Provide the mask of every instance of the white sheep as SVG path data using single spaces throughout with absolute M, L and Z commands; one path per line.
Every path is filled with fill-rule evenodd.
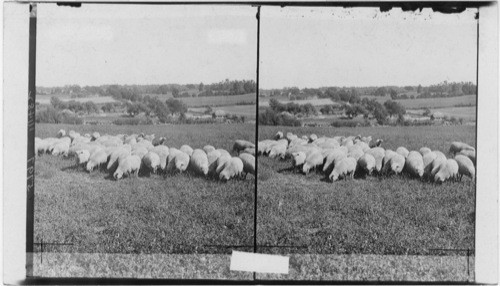
M 278 157 L 281 159 L 285 159 L 286 155 L 287 145 L 289 144 L 285 143 L 281 143 L 274 144 L 271 148 L 269 155 L 270 158 L 274 158 Z
M 108 157 L 106 153 L 103 149 L 99 149 L 99 150 L 92 154 L 91 155 L 87 164 L 86 168 L 88 172 L 89 172 L 93 171 L 96 167 L 100 167 L 102 165 L 106 164 Z
M 61 155 L 66 156 L 68 156 L 69 150 L 70 145 L 66 142 L 59 142 L 52 147 L 51 154 L 55 156 Z
M 174 163 L 175 167 L 176 170 L 182 173 L 183 172 L 188 168 L 190 160 L 190 156 L 187 153 L 183 152 L 179 152 L 181 153 L 177 153 L 174 159 Z
M 476 152 L 473 150 L 463 150 L 456 154 L 467 156 L 476 166 Z
M 298 151 L 300 152 L 294 152 L 292 155 L 293 161 L 292 161 L 294 169 L 297 168 L 301 167 L 305 162 L 306 158 L 307 157 L 305 152 Z
M 472 179 L 474 179 L 475 175 L 475 168 L 473 162 L 467 156 L 461 155 L 456 155 L 454 158 L 457 163 L 459 167 L 458 174 L 459 179 L 461 180 L 463 176 L 464 175 L 468 176 Z
M 169 153 L 167 157 L 167 162 L 165 170 L 168 172 L 172 172 L 175 168 L 175 158 L 179 153 L 183 153 L 183 152 L 173 147 L 171 148 L 169 148 Z
M 430 148 L 426 147 L 423 147 L 419 149 L 420 154 L 423 156 L 424 156 L 429 153 L 432 152 Z
M 98 138 L 100 137 L 100 136 L 99 132 L 93 132 L 91 136 L 91 140 L 94 141 Z
M 362 170 L 369 175 L 371 175 L 374 169 L 375 169 L 376 161 L 372 154 L 366 153 L 365 152 L 357 161 L 357 166 Z
M 244 177 L 246 178 L 246 176 L 249 173 L 254 175 L 255 177 L 255 158 L 253 155 L 246 153 L 241 153 L 239 156 L 239 157 L 243 163 L 243 172 L 245 175 Z
M 376 162 L 375 166 L 375 170 L 380 173 L 382 169 L 383 164 L 383 160 L 385 156 L 385 150 L 381 147 L 373 147 L 375 148 L 371 148 L 365 151 L 365 153 L 372 155 L 375 158 Z
M 219 177 L 219 179 L 223 181 L 227 181 L 234 177 L 240 177 L 244 167 L 242 160 L 238 157 L 233 157 L 224 165 L 224 169 L 220 172 Z
M 159 137 L 161 138 L 156 138 L 151 141 L 154 147 L 155 145 L 155 147 L 158 146 L 162 145 L 166 142 L 166 138 L 164 137 Z
M 437 157 L 437 153 L 432 151 L 427 153 L 424 155 L 423 155 L 424 173 L 424 177 L 426 177 L 430 175 L 432 168 L 432 163 Z
M 399 174 L 403 171 L 405 164 L 405 157 L 398 153 L 394 152 L 388 154 L 389 158 L 389 159 L 383 168 L 383 173 L 388 174 Z
M 357 161 L 362 155 L 363 157 L 364 152 L 361 149 L 357 148 L 353 148 L 352 150 L 348 152 L 347 157 L 351 157 L 355 159 Z
M 109 154 L 109 159 L 106 170 L 107 169 L 109 171 L 113 170 L 117 167 L 119 159 L 122 157 L 125 157 L 130 155 L 131 153 L 130 149 L 126 148 L 117 148 Z
M 235 152 L 239 154 L 242 151 L 247 148 L 255 148 L 255 144 L 251 142 L 244 140 L 235 140 L 232 151 Z
M 320 152 L 312 152 L 311 154 L 307 155 L 304 165 L 302 166 L 302 170 L 304 174 L 308 174 L 311 169 L 315 169 L 319 167 L 323 164 L 324 159 Z
M 312 142 L 318 139 L 318 136 L 315 134 L 311 134 L 309 137 L 309 142 Z
M 452 142 L 449 149 L 449 153 L 453 155 L 460 152 L 460 151 L 465 150 L 474 151 L 475 153 L 475 148 L 465 143 L 456 141 L 454 142 Z
M 141 159 L 139 156 L 135 155 L 129 155 L 129 156 L 121 158 L 119 162 L 118 166 L 113 175 L 114 179 L 117 180 L 121 179 L 124 175 L 131 177 L 129 176 L 134 173 L 136 177 L 137 176 L 140 169 L 141 163 Z
M 202 149 L 205 151 L 207 155 L 211 152 L 217 149 L 214 146 L 210 145 L 205 145 Z
M 408 156 L 409 152 L 407 148 L 401 146 L 396 149 L 396 153 L 400 154 L 401 155 L 406 158 Z
M 178 149 L 182 152 L 183 152 L 188 155 L 191 156 L 194 150 L 188 145 L 183 145 Z
M 343 159 L 347 157 L 346 153 L 339 149 L 334 149 L 332 153 L 331 151 L 326 157 L 322 172 L 328 173 L 332 172 L 331 171 L 335 166 L 339 162 Z
M 269 145 L 274 144 L 277 142 L 273 140 L 265 139 L 267 140 L 259 141 L 257 145 L 258 147 L 258 155 L 259 155 L 263 154 L 266 155 L 265 150 L 267 150 L 269 146 Z
M 221 154 L 221 156 L 217 158 L 216 165 L 215 174 L 218 175 L 219 175 L 222 170 L 224 169 L 225 165 L 232 157 L 229 155 L 225 154 Z
M 345 157 L 347 158 L 342 159 L 334 168 L 328 178 L 332 181 L 336 181 L 341 178 L 347 179 L 347 177 L 353 178 L 355 171 L 357 167 L 357 161 L 355 158 L 349 157 Z
M 83 149 L 76 152 L 77 158 L 77 165 L 82 165 L 88 162 L 90 158 L 90 152 L 87 150 Z
M 131 155 L 136 155 L 138 156 L 142 159 L 149 151 L 146 147 L 142 147 L 142 146 L 140 147 L 132 148 Z
M 154 152 L 159 155 L 160 161 L 160 168 L 161 170 L 165 170 L 169 153 L 169 149 L 167 146 L 163 145 L 158 145 L 153 148 L 152 152 Z
M 213 174 L 214 174 L 217 167 L 217 160 L 221 155 L 221 153 L 217 150 L 213 150 L 207 154 L 207 156 L 209 168 L 208 174 L 212 175 Z
M 226 150 L 221 148 L 217 149 L 215 149 L 221 153 L 221 155 L 226 156 L 232 157 L 230 153 Z
M 200 174 L 205 176 L 208 174 L 209 168 L 208 156 L 207 155 L 202 149 L 195 149 L 192 154 L 189 164 L 190 164 L 190 169 L 194 171 L 196 174 Z
M 283 132 L 279 131 L 275 134 L 274 139 L 275 139 L 277 140 L 285 138 L 284 137 Z
M 63 138 L 62 137 L 66 136 L 66 131 L 64 129 L 60 129 L 57 133 L 57 137 L 59 138 Z
M 240 152 L 242 153 L 246 153 L 254 156 L 255 154 L 255 148 L 249 147 L 250 148 L 246 148 L 242 151 Z
M 415 151 L 410 151 L 405 161 L 405 170 L 412 176 L 421 178 L 423 176 L 424 172 L 424 164 L 422 155 L 419 152 Z
M 148 171 L 154 173 L 155 175 L 157 171 L 160 166 L 160 158 L 158 154 L 154 152 L 150 151 L 142 157 L 142 166 L 144 166 L 147 170 Z
M 438 170 L 434 176 L 434 181 L 438 183 L 441 183 L 447 180 L 455 180 L 458 176 L 459 167 L 457 162 L 453 159 L 447 159 L 446 162 L 440 165 Z

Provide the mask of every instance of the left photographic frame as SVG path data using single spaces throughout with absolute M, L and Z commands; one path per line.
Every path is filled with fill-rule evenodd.
M 255 178 L 250 165 L 255 166 L 256 73 L 257 55 L 257 8 L 248 6 L 172 5 L 126 5 L 84 4 L 78 8 L 39 3 L 31 15 L 36 22 L 36 92 L 35 107 L 33 233 L 28 230 L 27 239 L 33 241 L 33 254 L 28 259 L 28 274 L 33 277 L 86 278 L 221 279 L 251 280 L 253 274 L 229 272 L 230 250 L 253 251 Z

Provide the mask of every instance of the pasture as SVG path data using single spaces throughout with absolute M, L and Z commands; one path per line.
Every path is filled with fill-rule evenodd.
M 224 245 L 251 245 L 253 241 L 254 177 L 249 174 L 245 180 L 231 180 L 226 183 L 185 173 L 165 176 L 153 174 L 149 177 L 127 178 L 117 181 L 103 171 L 95 171 L 90 174 L 80 168 L 75 167 L 76 159 L 43 155 L 35 159 L 35 241 L 52 241 L 74 243 L 70 246 L 49 247 L 45 250 L 50 252 L 107 253 L 230 253 L 230 249 Z M 102 134 L 137 133 L 154 134 L 167 137 L 167 145 L 179 148 L 182 144 L 188 144 L 194 148 L 200 148 L 207 144 L 230 150 L 235 139 L 254 140 L 254 124 L 208 125 L 150 125 L 146 126 L 82 125 L 66 125 L 36 124 L 36 136 L 43 138 L 55 135 L 59 129 L 74 130 L 82 134 L 96 131 Z
M 400 103 L 407 109 L 440 108 L 454 107 L 458 105 L 476 105 L 476 95 L 466 95 L 462 96 L 452 97 L 430 98 L 423 98 L 400 100 L 394 100 L 399 103 Z M 361 98 L 375 99 L 382 104 L 387 100 L 391 100 L 390 96 L 381 97 L 379 96 L 361 96 Z
M 291 160 L 283 161 L 260 156 L 258 160 L 258 197 L 257 218 L 258 222 L 257 237 L 259 245 L 278 246 L 282 247 L 267 247 L 259 250 L 272 253 L 362 254 L 429 255 L 465 255 L 458 252 L 441 252 L 434 249 L 474 249 L 475 199 L 475 183 L 469 178 L 465 178 L 460 182 L 446 182 L 441 185 L 425 182 L 402 175 L 387 178 L 374 176 L 332 183 L 326 180 L 324 174 L 312 172 L 308 175 L 293 172 Z M 380 138 L 384 140 L 382 147 L 394 150 L 399 146 L 405 146 L 410 150 L 416 150 L 424 146 L 447 153 L 450 143 L 456 140 L 463 141 L 475 147 L 475 126 L 379 127 L 337 128 L 290 127 L 259 126 L 259 140 L 271 139 L 277 131 L 292 132 L 300 136 L 314 134 L 319 136 L 354 135 L 373 136 L 374 140 Z
M 50 100 L 52 96 L 55 96 L 64 102 L 74 100 L 74 101 L 82 103 L 90 101 L 94 102 L 96 104 L 104 104 L 110 102 L 114 102 L 118 101 L 116 100 L 110 96 L 85 97 L 79 98 L 72 98 L 69 94 L 65 94 L 63 95 L 37 95 L 36 102 L 40 104 L 50 104 Z
M 237 105 L 242 103 L 249 104 L 256 102 L 256 93 L 250 93 L 248 94 L 237 95 L 225 96 L 217 96 L 195 97 L 180 97 L 175 99 L 180 100 L 185 103 L 188 107 L 217 106 Z M 162 94 L 159 95 L 155 94 L 149 94 L 149 96 L 158 98 L 163 101 L 165 101 L 170 98 L 173 98 L 172 95 Z

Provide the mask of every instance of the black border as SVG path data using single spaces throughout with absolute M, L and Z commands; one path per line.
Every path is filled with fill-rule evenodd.
M 126 2 L 122 0 L 116 2 L 110 1 L 87 1 L 83 2 L 71 1 L 48 1 L 42 2 L 16 1 L 20 3 L 29 4 L 31 14 L 32 8 L 40 4 L 56 4 L 60 6 L 81 7 L 82 4 L 145 5 L 189 5 L 250 6 L 257 7 L 257 58 L 256 81 L 256 108 L 255 139 L 258 144 L 259 90 L 260 52 L 260 12 L 262 6 L 297 7 L 340 7 L 347 8 L 366 7 L 379 8 L 381 12 L 386 12 L 394 8 L 400 8 L 404 11 L 415 11 L 430 8 L 435 12 L 450 14 L 463 12 L 467 8 L 477 8 L 494 5 L 497 1 L 452 1 L 448 2 L 438 1 L 419 2 L 387 1 L 366 1 L 354 2 L 340 1 L 336 2 L 318 1 L 305 2 L 301 1 L 209 1 L 205 2 L 197 1 L 188 2 L 182 1 L 159 2 L 139 1 L 135 0 Z M 257 279 L 254 271 L 252 280 L 210 279 L 152 279 L 108 278 L 51 278 L 28 276 L 20 285 L 162 285 L 166 284 L 195 285 L 220 284 L 225 285 L 302 285 L 313 284 L 324 285 L 328 284 L 335 285 L 427 285 L 483 285 L 472 281 L 429 281 L 337 280 L 289 280 L 281 279 L 273 280 Z M 30 14 L 29 29 L 29 53 L 28 86 L 29 93 L 28 100 L 36 100 L 36 38 L 36 10 L 33 18 Z M 34 182 L 31 189 L 28 183 L 26 239 L 27 266 L 27 275 L 30 275 L 28 267 L 32 265 L 33 256 L 29 252 L 33 253 L 34 247 Z M 255 144 L 254 225 L 254 239 L 253 252 L 257 254 L 257 195 L 258 145 Z M 476 145 L 478 141 L 478 128 L 477 124 L 479 99 L 478 95 L 479 87 L 479 10 L 477 16 L 477 46 L 476 75 Z M 34 145 L 35 129 L 28 126 L 28 169 L 32 166 L 30 158 L 34 158 Z M 475 192 L 475 210 L 477 207 L 477 186 Z M 474 227 L 474 242 L 476 242 L 476 221 Z M 29 105 L 29 111 L 33 111 Z

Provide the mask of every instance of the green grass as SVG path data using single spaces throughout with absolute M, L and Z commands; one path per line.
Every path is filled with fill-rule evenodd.
M 259 156 L 258 175 L 258 231 L 257 236 L 260 245 L 292 245 L 298 248 L 266 248 L 262 250 L 274 253 L 365 254 L 391 254 L 442 255 L 450 253 L 432 251 L 436 248 L 461 249 L 474 248 L 474 222 L 475 218 L 474 201 L 475 183 L 467 178 L 459 182 L 447 182 L 442 185 L 437 185 L 401 176 L 386 178 L 371 177 L 333 183 L 327 182 L 321 173 L 312 173 L 307 176 L 290 171 L 291 161 L 282 161 Z M 447 152 L 451 140 L 459 140 L 475 146 L 475 128 L 470 126 L 391 127 L 337 128 L 272 127 L 261 126 L 259 130 L 259 140 L 270 138 L 279 130 L 286 132 L 291 131 L 299 136 L 314 133 L 318 135 L 371 135 L 376 139 L 381 137 L 384 141 L 383 147 L 393 149 L 404 145 L 410 150 L 417 150 L 423 146 Z
M 431 98 L 423 98 L 400 100 L 394 100 L 400 103 L 408 109 L 434 108 L 438 108 L 453 107 L 459 105 L 476 105 L 476 95 L 466 95 L 462 96 L 453 97 Z M 361 96 L 362 98 L 375 99 L 379 102 L 383 104 L 386 100 L 391 100 L 390 96 L 381 97 L 377 96 Z
M 164 177 L 158 175 L 113 181 L 106 172 L 96 171 L 90 174 L 80 169 L 75 168 L 75 160 L 45 155 L 36 158 L 35 175 L 35 241 L 70 242 L 72 246 L 53 247 L 45 250 L 50 252 L 105 253 L 229 253 L 231 249 L 224 247 L 214 247 L 206 245 L 251 245 L 253 238 L 253 207 L 254 181 L 251 175 L 244 180 L 232 180 L 226 183 L 186 174 L 171 175 Z M 254 140 L 254 124 L 212 125 L 198 126 L 194 125 L 118 126 L 84 126 L 36 124 L 36 135 L 43 138 L 55 135 L 58 129 L 74 130 L 83 133 L 96 131 L 102 134 L 135 133 L 153 133 L 157 136 L 165 136 L 169 146 L 179 147 L 183 144 L 188 144 L 194 148 L 200 148 L 207 144 L 230 150 L 235 139 Z

